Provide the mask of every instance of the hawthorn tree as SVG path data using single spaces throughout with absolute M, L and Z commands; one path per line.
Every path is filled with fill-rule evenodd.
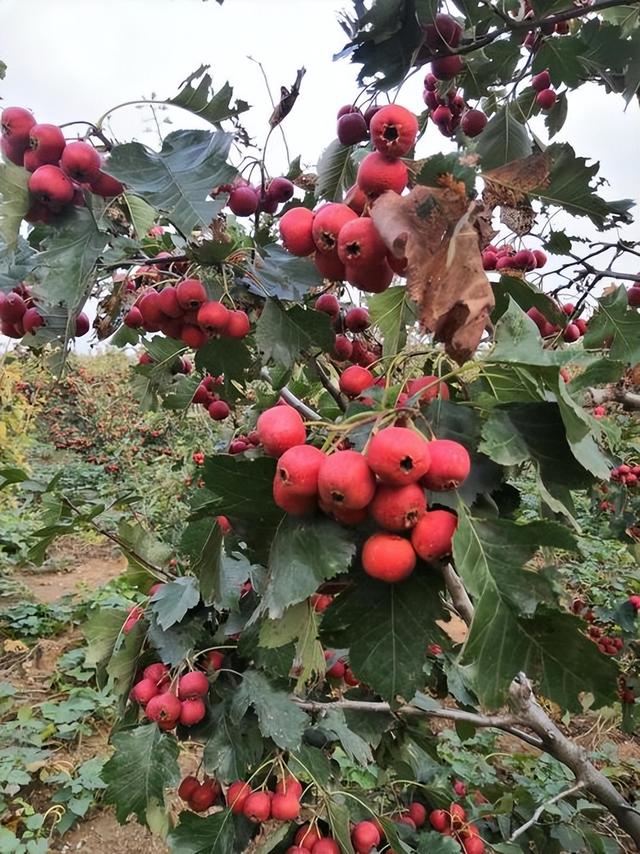
M 639 287 L 614 286 L 595 299 L 603 278 L 636 281 L 615 269 L 638 245 L 617 238 L 615 227 L 631 221 L 631 201 L 603 198 L 597 168 L 568 144 L 552 142 L 567 117 L 571 92 L 589 81 L 636 107 L 640 69 L 638 2 L 453 3 L 356 0 L 342 22 L 362 89 L 355 104 L 339 107 L 336 133 L 311 173 L 295 157 L 286 176 L 270 176 L 266 149 L 255 154 L 229 84 L 214 92 L 207 68 L 200 68 L 168 102 L 210 122 L 212 130 L 173 130 L 157 152 L 137 142 L 112 144 L 102 118 L 79 129 L 42 124 L 20 107 L 2 113 L 0 321 L 3 333 L 42 353 L 58 371 L 74 336 L 88 331 L 82 308 L 90 297 L 100 300 L 94 334 L 117 345 L 140 344 L 144 350 L 132 378 L 142 404 L 221 422 L 218 445 L 193 456 L 203 475 L 180 541 L 169 545 L 131 524 L 114 533 L 100 526 L 100 510 L 60 496 L 59 523 L 42 530 L 38 552 L 75 525 L 91 524 L 116 541 L 128 558 L 131 581 L 149 598 L 128 613 L 104 609 L 87 624 L 88 658 L 122 699 L 105 795 L 122 822 L 132 815 L 166 836 L 175 852 L 412 852 L 567 850 L 541 816 L 562 801 L 577 835 L 570 850 L 617 851 L 588 816 L 593 806 L 609 811 L 636 845 L 640 842 L 640 812 L 564 730 L 561 714 L 622 705 L 628 730 L 638 719 L 633 664 L 637 595 L 620 605 L 615 636 L 604 636 L 551 569 L 577 548 L 574 498 L 613 476 L 619 510 L 640 473 L 620 455 L 617 428 L 603 413 L 608 400 L 637 408 L 631 367 L 640 361 Z M 505 791 L 447 790 L 430 723 L 435 719 L 454 722 L 462 738 L 490 727 L 567 767 L 567 785 L 547 803 L 532 805 Z M 304 68 L 273 110 L 271 133 L 296 120 L 296 100 L 304 97 Z M 457 142 L 457 152 L 418 159 L 414 151 L 422 136 L 440 134 Z M 596 239 L 577 237 L 551 227 L 556 212 L 591 223 Z M 178 762 L 184 742 L 198 746 L 199 769 L 185 777 Z M 426 74 L 423 104 L 403 99 L 403 81 Z M 524 477 L 535 486 L 538 518 L 519 512 Z M 363 774 L 376 763 L 374 785 L 344 775 L 336 750 Z M 176 817 L 168 793 L 175 788 L 185 807 Z M 548 141 L 530 127 L 543 114 Z M 4 468 L 3 485 L 21 474 Z

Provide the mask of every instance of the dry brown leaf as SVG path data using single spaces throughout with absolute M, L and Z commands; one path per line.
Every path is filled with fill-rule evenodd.
M 390 251 L 398 257 L 407 256 L 407 287 L 410 297 L 418 303 L 420 321 L 426 330 L 433 332 L 436 340 L 444 342 L 447 354 L 459 363 L 466 361 L 475 351 L 489 320 L 494 301 L 491 286 L 483 268 L 478 235 L 473 222 L 476 212 L 475 206 L 469 211 L 466 196 L 454 190 L 417 186 L 405 197 L 389 192 L 382 195 L 371 207 L 371 217 Z
M 528 201 L 525 201 L 521 206 L 514 208 L 502 204 L 500 218 L 501 222 L 517 235 L 522 236 L 531 232 L 536 220 L 536 216 Z
M 28 647 L 22 641 L 18 640 L 10 639 L 6 639 L 3 643 L 3 651 L 6 653 L 23 653 L 28 651 Z
M 484 196 L 488 195 L 496 199 L 494 206 L 505 204 L 510 206 L 517 207 L 527 193 L 536 188 L 548 185 L 551 164 L 548 155 L 543 153 L 516 160 L 490 171 L 483 173 L 482 177 L 485 183 L 485 191 Z

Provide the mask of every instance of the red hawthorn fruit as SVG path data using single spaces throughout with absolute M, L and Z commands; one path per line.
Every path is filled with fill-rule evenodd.
M 460 804 L 454 802 L 449 805 L 449 814 L 451 819 L 451 823 L 454 827 L 463 825 L 466 821 L 466 812 Z
M 411 816 L 405 813 L 406 814 L 401 814 L 394 818 L 393 821 L 399 824 L 403 824 L 410 827 L 414 830 L 416 830 L 416 825 Z
M 362 552 L 362 565 L 365 572 L 376 579 L 390 583 L 402 581 L 413 572 L 416 562 L 416 555 L 410 541 L 393 533 L 379 532 L 371 536 L 365 541 Z
M 201 671 L 192 671 L 180 677 L 178 684 L 178 695 L 181 700 L 200 698 L 207 695 L 209 688 L 209 683 L 205 674 Z
M 430 465 L 430 445 L 420 434 L 409 428 L 392 426 L 381 430 L 370 440 L 366 453 L 367 463 L 383 484 L 398 486 L 416 482 L 427 473 Z
M 45 325 L 45 320 L 34 306 L 26 310 L 22 318 L 22 325 L 25 333 L 30 333 L 35 335 L 37 329 Z
M 381 838 L 379 830 L 373 822 L 369 821 L 361 821 L 356 824 L 353 829 L 351 835 L 352 844 L 358 854 L 367 854 L 380 843 Z
M 260 442 L 267 454 L 279 458 L 285 451 L 294 446 L 304 444 L 306 437 L 306 430 L 300 414 L 290 406 L 282 406 L 278 405 L 266 410 L 260 415 L 257 421 L 256 428 Z
M 176 286 L 176 296 L 181 307 L 186 311 L 196 311 L 206 302 L 207 298 L 206 290 L 202 282 L 196 279 L 184 279 Z
M 367 203 L 367 198 L 358 186 L 354 184 L 346 191 L 344 201 L 358 216 L 362 216 L 365 210 Z
M 344 370 L 341 375 L 339 381 L 340 390 L 350 397 L 358 397 L 366 389 L 371 387 L 374 382 L 373 374 L 366 368 L 356 365 L 352 365 Z
M 356 106 L 352 104 L 348 104 L 341 106 L 338 111 L 336 117 L 338 120 L 344 115 L 352 113 L 361 113 L 360 109 Z
M 429 442 L 430 465 L 428 470 L 421 480 L 422 485 L 433 491 L 446 491 L 458 488 L 466 479 L 470 473 L 471 463 L 470 457 L 465 447 L 456 441 L 443 439 L 436 439 Z
M 636 612 L 640 611 L 640 595 L 636 594 L 632 594 L 628 596 L 628 601 Z
M 368 131 L 367 124 L 363 115 L 359 112 L 350 112 L 339 117 L 337 124 L 337 135 L 338 139 L 342 145 L 349 146 L 357 144 L 367 139 L 368 135 Z
M 307 823 L 300 827 L 297 832 L 294 839 L 296 846 L 300 846 L 304 851 L 311 851 L 316 843 L 323 838 L 316 826 Z
M 224 654 L 217 650 L 210 650 L 204 655 L 204 659 L 202 663 L 208 673 L 217 672 L 223 667 L 224 661 Z
M 425 824 L 427 816 L 426 809 L 420 802 L 411 802 L 408 806 L 408 812 L 416 827 L 419 828 Z
M 181 782 L 177 790 L 178 795 L 183 801 L 188 801 L 195 790 L 201 785 L 195 776 L 186 776 Z
M 284 203 L 290 200 L 294 193 L 294 184 L 287 178 L 283 176 L 279 176 L 270 180 L 266 189 L 267 197 L 279 204 Z
M 464 65 L 462 57 L 456 54 L 439 58 L 432 61 L 431 66 L 432 74 L 440 81 L 452 80 L 456 75 L 460 73 Z
M 640 307 L 640 285 L 634 285 L 628 289 L 627 292 L 628 305 L 634 308 Z
M 179 719 L 182 707 L 182 703 L 177 696 L 169 691 L 165 691 L 151 698 L 147 704 L 146 711 L 146 715 L 150 720 L 166 724 L 172 728 Z
M 345 669 L 344 678 L 345 684 L 351 687 L 356 687 L 360 685 L 360 681 L 355 677 L 349 666 L 346 666 Z
M 366 519 L 368 514 L 366 508 L 353 509 L 334 507 L 323 505 L 321 501 L 320 505 L 323 511 L 334 516 L 337 521 L 346 526 L 352 527 L 362 524 Z
M 361 307 L 355 307 L 348 310 L 345 315 L 344 322 L 346 329 L 351 332 L 356 333 L 364 331 L 370 326 L 371 322 L 368 309 Z
M 452 545 L 452 538 L 457 526 L 457 517 L 452 513 L 446 510 L 428 510 L 419 520 L 411 533 L 411 542 L 414 550 L 424 561 L 429 562 L 439 559 L 451 553 Z
M 303 207 L 296 207 L 285 212 L 280 219 L 279 224 L 280 235 L 285 247 L 291 254 L 302 257 L 312 254 L 316 247 L 313 239 L 312 228 L 314 217 L 313 211 Z
M 322 206 L 314 215 L 312 229 L 313 240 L 320 253 L 330 253 L 337 249 L 339 232 L 346 223 L 357 218 L 355 212 L 345 204 L 339 203 L 329 203 Z
M 477 836 L 473 836 L 463 840 L 462 845 L 465 854 L 484 854 L 485 850 L 484 842 Z
M 333 596 L 326 594 L 320 594 L 316 593 L 311 595 L 311 601 L 315 611 L 318 613 L 322 613 L 330 606 L 333 601 Z
M 275 788 L 276 793 L 294 795 L 299 800 L 302 795 L 303 787 L 297 778 L 289 774 L 288 774 L 278 781 Z
M 209 809 L 213 804 L 220 790 L 213 781 L 205 781 L 195 788 L 187 802 L 191 809 L 196 812 L 203 812 Z
M 441 382 L 437 376 L 431 375 L 424 375 L 426 376 L 410 380 L 406 383 L 405 390 L 408 396 L 412 397 L 424 388 L 425 390 L 419 397 L 419 404 L 425 404 L 438 397 L 444 400 L 448 400 L 450 396 L 448 387 L 445 382 Z
M 455 794 L 460 797 L 465 797 L 467 793 L 466 785 L 463 781 L 459 780 L 455 780 L 453 785 L 453 789 Z
M 446 811 L 441 809 L 435 809 L 429 815 L 429 821 L 432 827 L 437 831 L 441 833 L 448 829 L 450 826 L 450 818 Z
M 310 445 L 299 445 L 288 449 L 279 459 L 276 471 L 276 477 L 284 489 L 294 496 L 308 497 L 317 495 L 318 487 L 318 475 L 320 467 L 324 461 L 326 455 L 319 449 Z
M 345 450 L 336 452 L 326 457 L 320 467 L 318 475 L 318 493 L 323 503 L 331 512 L 347 510 L 361 510 L 369 504 L 374 496 L 376 487 L 375 478 L 364 456 L 354 450 Z
M 346 664 L 344 660 L 340 659 L 336 659 L 332 665 L 326 669 L 326 676 L 335 679 L 341 679 L 344 677 L 346 670 Z M 333 653 L 329 651 L 325 651 L 324 656 L 326 661 L 330 661 L 333 657 Z
M 266 792 L 256 791 L 250 794 L 246 799 L 244 803 L 243 810 L 244 815 L 253 822 L 263 822 L 269 819 L 271 811 L 271 798 Z
M 232 813 L 236 815 L 243 812 L 244 805 L 247 799 L 251 795 L 252 791 L 248 783 L 239 780 L 232 783 L 229 787 L 226 794 L 226 802 Z
M 29 144 L 29 134 L 31 129 L 36 123 L 35 118 L 31 112 L 21 107 L 6 107 L 0 116 L 0 121 L 3 138 L 7 139 L 16 146 L 23 146 L 23 152 Z
M 331 293 L 324 293 L 317 298 L 314 305 L 314 309 L 328 315 L 334 320 L 340 313 L 340 305 L 336 296 Z
M 557 97 L 555 91 L 551 89 L 545 89 L 540 91 L 536 97 L 536 101 L 542 110 L 547 111 L 551 109 L 555 105 Z
M 311 850 L 311 854 L 340 854 L 340 848 L 336 842 L 331 838 L 325 837 L 316 842 Z
M 386 530 L 399 533 L 411 529 L 426 511 L 426 497 L 423 489 L 417 484 L 413 483 L 398 487 L 381 485 L 377 488 L 376 493 L 369 507 L 370 514 L 376 523 Z
M 101 162 L 100 155 L 93 146 L 86 142 L 76 141 L 67 144 L 62 152 L 60 163 L 62 169 L 75 183 L 89 183 L 98 178 Z
M 488 120 L 486 114 L 480 110 L 472 109 L 465 112 L 462 117 L 461 122 L 461 129 L 465 135 L 472 138 L 477 136 L 483 132 Z
M 143 677 L 152 681 L 156 686 L 167 680 L 169 672 L 168 668 L 163 663 L 156 662 L 146 667 L 143 672 Z M 151 590 L 149 595 L 152 595 Z
M 58 126 L 50 124 L 35 124 L 31 129 L 29 135 L 29 143 L 31 151 L 35 154 L 35 158 L 38 166 L 49 164 L 57 166 L 65 148 L 65 140 L 64 135 Z
M 285 854 L 309 854 L 310 849 L 302 847 L 295 845 L 296 846 L 291 846 L 286 850 Z
M 390 104 L 380 108 L 371 119 L 370 126 L 370 132 L 372 144 L 377 151 L 389 158 L 401 157 L 407 154 L 414 145 L 418 131 L 418 121 L 414 114 L 402 106 L 395 104 Z
M 543 70 L 531 78 L 531 85 L 534 90 L 538 92 L 546 90 L 550 88 L 551 84 L 550 76 L 548 70 Z
M 229 406 L 224 400 L 214 400 L 208 407 L 208 413 L 212 420 L 221 421 L 225 419 L 229 416 L 231 411 Z
M 340 281 L 344 280 L 346 273 L 345 268 L 337 254 L 337 250 L 324 253 L 317 250 L 314 255 L 314 263 L 317 269 L 324 278 L 330 281 Z
M 353 352 L 353 345 L 349 338 L 343 335 L 337 335 L 335 339 L 333 352 L 332 354 L 335 359 L 342 362 L 350 359 Z
M 232 189 L 229 195 L 227 204 L 234 215 L 242 217 L 246 216 L 250 216 L 256 213 L 259 203 L 259 195 L 254 187 L 247 185 L 240 185 Z
M 538 249 L 534 249 L 533 252 L 536 262 L 536 268 L 541 268 L 546 264 L 548 259 L 546 253 L 543 251 Z
M 588 321 L 582 318 L 577 318 L 573 321 L 579 330 L 581 337 L 586 333 L 588 326 Z
M 135 606 L 131 608 L 125 621 L 122 630 L 124 634 L 130 633 L 138 622 L 144 617 L 144 610 L 138 606 Z M 100 461 L 104 463 L 104 460 Z M 17 337 L 22 337 L 21 335 Z
M 357 175 L 357 184 L 369 200 L 375 199 L 384 192 L 388 190 L 401 194 L 408 182 L 408 171 L 404 162 L 400 159 L 390 160 L 376 150 L 369 154 L 361 161 Z
M 159 692 L 156 683 L 152 680 L 147 678 L 143 678 L 132 687 L 131 694 L 131 698 L 142 706 L 144 706 Z
M 51 211 L 57 212 L 72 201 L 74 193 L 73 184 L 60 168 L 54 165 L 43 165 L 36 169 L 30 177 L 28 183 L 29 190 L 36 198 L 40 202 Z
M 345 224 L 339 232 L 337 248 L 338 256 L 343 263 L 351 268 L 362 266 L 368 267 L 380 264 L 386 259 L 387 248 L 371 218 L 367 217 L 360 217 Z
M 109 198 L 119 196 L 124 190 L 124 186 L 121 182 L 104 172 L 100 171 L 97 178 L 90 182 L 89 187 L 93 193 L 102 197 Z
M 563 334 L 563 340 L 568 343 L 572 343 L 578 340 L 581 336 L 580 330 L 576 323 L 569 323 L 565 328 Z
M 230 311 L 219 301 L 212 300 L 203 303 L 198 310 L 196 320 L 198 325 L 209 334 L 220 334 L 224 332 L 229 320 Z M 178 287 L 178 297 L 180 300 L 180 284 Z
M 19 166 L 24 166 L 24 157 L 31 152 L 28 147 L 28 137 L 25 143 L 5 136 L 0 137 L 0 149 L 5 159 Z M 33 220 L 26 217 L 36 217 L 36 212 L 31 208 L 25 218 L 30 222 Z
M 200 697 L 183 700 L 179 721 L 183 725 L 188 727 L 196 724 L 203 720 L 206 714 L 206 707 L 204 701 Z
M 372 265 L 350 264 L 346 266 L 344 275 L 346 279 L 350 284 L 367 293 L 380 293 L 386 290 L 392 282 L 393 276 L 393 271 L 386 258 L 381 263 Z
M 27 310 L 26 303 L 18 293 L 11 292 L 0 297 L 0 319 L 8 323 L 17 323 L 21 321 Z
M 184 309 L 181 305 L 178 300 L 177 292 L 175 287 L 169 285 L 164 287 L 159 293 L 158 298 L 158 305 L 163 314 L 171 318 L 181 318 L 184 314 Z
M 454 18 L 444 13 L 440 13 L 435 16 L 433 22 L 423 27 L 425 38 L 425 44 L 431 51 L 436 50 L 441 51 L 449 48 L 458 46 L 462 33 L 462 27 Z
M 274 479 L 272 488 L 274 501 L 276 505 L 290 515 L 295 516 L 306 516 L 314 513 L 317 507 L 316 497 L 299 495 L 292 493 L 287 488 L 277 476 Z
M 287 793 L 275 793 L 271 801 L 271 817 L 276 820 L 285 821 L 290 821 L 298 817 L 300 813 L 300 803 L 298 799 L 291 791 Z
M 208 341 L 208 336 L 200 327 L 189 324 L 185 324 L 181 330 L 180 339 L 184 344 L 192 349 L 199 349 L 205 345 Z

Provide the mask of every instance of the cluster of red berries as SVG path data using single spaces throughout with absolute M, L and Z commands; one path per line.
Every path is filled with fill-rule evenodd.
M 273 484 L 274 503 L 290 515 L 304 516 L 320 510 L 346 525 L 357 525 L 371 517 L 382 530 L 370 536 L 363 545 L 362 567 L 372 577 L 389 582 L 401 581 L 413 572 L 418 556 L 426 561 L 434 561 L 450 553 L 452 537 L 457 525 L 457 516 L 448 510 L 428 509 L 425 490 L 442 491 L 457 488 L 470 473 L 470 458 L 464 446 L 450 440 L 427 440 L 412 428 L 391 426 L 381 430 L 371 438 L 365 453 L 349 450 L 338 450 L 328 454 L 305 442 L 307 437 L 304 423 L 298 412 L 289 406 L 275 406 L 262 413 L 257 421 L 257 432 L 264 450 L 279 459 Z
M 548 70 L 544 70 L 533 76 L 531 81 L 532 87 L 537 93 L 536 97 L 536 101 L 542 110 L 549 111 L 555 105 L 557 98 L 556 92 L 551 88 L 550 81 L 550 76 Z
M 233 438 L 229 444 L 228 453 L 235 455 L 235 454 L 239 454 L 257 447 L 260 445 L 260 440 L 256 431 L 251 431 L 247 434 L 239 434 Z
M 529 30 L 523 40 L 523 45 L 532 52 L 536 52 L 542 43 L 545 36 L 550 36 L 554 34 L 561 35 L 567 35 L 570 31 L 570 25 L 569 21 L 560 21 L 556 23 L 552 22 L 543 23 L 538 30 Z M 525 0 L 524 7 L 524 20 L 537 18 L 537 14 L 529 2 Z M 516 16 L 520 10 L 516 12 L 510 10 L 510 14 Z
M 509 270 L 526 272 L 541 268 L 546 264 L 548 259 L 546 253 L 539 249 L 533 250 L 517 250 L 507 243 L 499 247 L 489 244 L 482 252 L 483 268 L 487 271 L 498 270 L 496 271 Z
M 16 165 L 22 166 L 31 174 L 28 185 L 33 201 L 25 217 L 28 222 L 49 222 L 52 216 L 61 212 L 70 205 L 84 206 L 84 190 L 105 197 L 119 196 L 124 189 L 121 183 L 101 170 L 102 160 L 100 153 L 89 143 L 77 140 L 67 143 L 63 132 L 58 126 L 50 124 L 38 124 L 32 113 L 21 107 L 9 107 L 4 109 L 0 117 L 2 132 L 0 148 L 4 156 Z
M 396 408 L 400 409 L 407 405 L 411 399 L 419 395 L 417 399 L 420 404 L 425 405 L 437 397 L 445 400 L 449 400 L 449 391 L 447 385 L 434 375 L 425 375 L 425 376 L 408 380 L 396 398 Z M 340 376 L 339 381 L 340 390 L 350 398 L 359 398 L 363 403 L 373 404 L 373 399 L 362 394 L 373 387 L 387 388 L 387 377 L 375 378 L 370 369 L 354 365 L 344 370 Z
M 0 334 L 19 340 L 27 333 L 35 334 L 38 328 L 46 325 L 45 320 L 36 307 L 34 298 L 28 285 L 22 283 L 14 287 L 9 293 L 0 292 Z M 82 312 L 75 317 L 75 336 L 80 337 L 86 334 L 90 328 L 90 322 L 88 316 Z
M 480 110 L 467 108 L 464 99 L 458 92 L 451 90 L 441 96 L 437 90 L 438 79 L 433 73 L 429 73 L 425 76 L 424 83 L 423 99 L 430 112 L 430 117 L 444 136 L 451 137 L 459 127 L 466 136 L 475 137 L 482 133 L 488 121 L 486 114 Z
M 348 687 L 358 687 L 360 683 L 351 670 L 347 662 L 342 658 L 337 657 L 335 651 L 326 650 L 324 656 L 327 663 L 326 676 L 337 681 L 343 681 Z M 318 610 L 317 605 L 314 604 L 315 609 Z
M 220 798 L 222 791 L 221 787 L 218 781 L 206 775 L 201 783 L 196 777 L 191 775 L 183 778 L 177 790 L 178 796 L 195 812 L 204 812 L 216 803 Z
M 294 776 L 285 776 L 275 784 L 275 792 L 265 788 L 252 790 L 249 783 L 239 780 L 230 785 L 226 795 L 226 801 L 233 814 L 242 814 L 252 822 L 264 822 L 271 819 L 282 821 L 291 821 L 299 817 L 301 808 L 300 799 L 304 790 L 301 784 Z
M 464 64 L 462 56 L 450 52 L 459 45 L 463 30 L 460 24 L 448 14 L 442 13 L 436 15 L 433 21 L 423 27 L 424 37 L 423 44 L 429 54 L 436 52 L 449 55 L 441 56 L 431 62 L 431 71 L 434 77 L 440 81 L 451 80 L 462 71 Z
M 571 318 L 575 311 L 575 306 L 570 303 L 559 306 L 564 314 L 572 319 L 563 329 L 559 326 L 550 322 L 537 308 L 533 307 L 528 310 L 527 314 L 533 321 L 538 328 L 543 338 L 554 337 L 562 332 L 562 337 L 565 342 L 572 343 L 576 341 L 586 333 L 588 325 L 586 320 L 582 318 Z
M 484 854 L 485 846 L 479 835 L 479 831 L 476 825 L 467 820 L 466 812 L 462 806 L 454 802 L 449 805 L 449 810 L 437 809 L 432 811 L 429 816 L 429 821 L 432 827 L 443 835 L 454 838 L 460 845 L 465 854 Z
M 640 465 L 630 466 L 626 464 L 622 464 L 612 469 L 610 476 L 612 480 L 629 487 L 633 487 L 637 486 L 640 480 Z
M 370 124 L 373 116 L 382 108 L 376 105 L 372 105 L 363 113 L 357 106 L 349 104 L 343 106 L 338 110 L 337 117 L 337 137 L 341 144 L 347 146 L 355 145 L 368 140 L 370 135 Z
M 575 598 L 571 605 L 571 611 L 577 615 L 582 615 L 585 620 L 590 624 L 587 630 L 588 637 L 596 643 L 600 652 L 604 654 L 614 656 L 621 652 L 624 646 L 624 642 L 620 637 L 607 635 L 601 627 L 594 625 L 596 617 L 592 609 L 590 609 L 583 599 Z
M 204 698 L 208 695 L 209 685 L 207 677 L 202 671 L 191 671 L 178 679 L 177 695 L 171 688 L 168 669 L 164 664 L 156 663 L 145 668 L 141 679 L 135 683 L 131 691 L 131 698 L 144 708 L 147 719 L 157 722 L 162 731 L 172 730 L 179 723 L 185 726 L 192 726 L 200 722 L 206 715 L 206 706 Z
M 205 408 L 212 419 L 216 421 L 221 421 L 225 419 L 230 415 L 231 409 L 227 402 L 220 397 L 213 389 L 224 384 L 224 375 L 214 376 L 208 375 L 202 379 L 197 388 L 191 402 L 195 405 L 199 405 Z
M 137 329 L 142 328 L 148 332 L 161 332 L 169 337 L 182 342 L 193 349 L 200 349 L 214 336 L 242 339 L 250 332 L 250 322 L 246 312 L 239 310 L 230 310 L 221 302 L 209 299 L 204 285 L 199 279 L 184 279 L 176 286 L 166 285 L 160 290 L 150 287 L 140 294 L 123 319 L 126 326 Z
M 323 293 L 316 300 L 314 306 L 315 310 L 328 314 L 332 321 L 334 328 L 337 332 L 332 356 L 337 362 L 351 361 L 355 364 L 366 367 L 372 364 L 380 358 L 381 352 L 378 344 L 370 342 L 362 335 L 370 326 L 371 322 L 368 310 L 364 307 L 351 307 L 343 312 L 337 297 L 331 293 Z M 351 337 L 345 333 L 351 333 Z
M 229 192 L 228 205 L 229 209 L 237 216 L 245 217 L 261 212 L 272 214 L 276 213 L 279 205 L 287 202 L 292 198 L 294 191 L 294 185 L 290 180 L 284 177 L 277 177 L 270 180 L 264 188 L 252 185 L 240 177 L 232 185 L 223 185 L 210 194 L 214 197 L 219 191 Z

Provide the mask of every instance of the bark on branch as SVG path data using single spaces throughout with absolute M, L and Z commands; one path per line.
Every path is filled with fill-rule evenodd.
M 590 388 L 586 389 L 586 406 L 596 406 L 611 402 L 621 403 L 626 410 L 640 410 L 640 394 L 635 393 L 618 386 L 610 386 L 602 389 L 594 388 Z

